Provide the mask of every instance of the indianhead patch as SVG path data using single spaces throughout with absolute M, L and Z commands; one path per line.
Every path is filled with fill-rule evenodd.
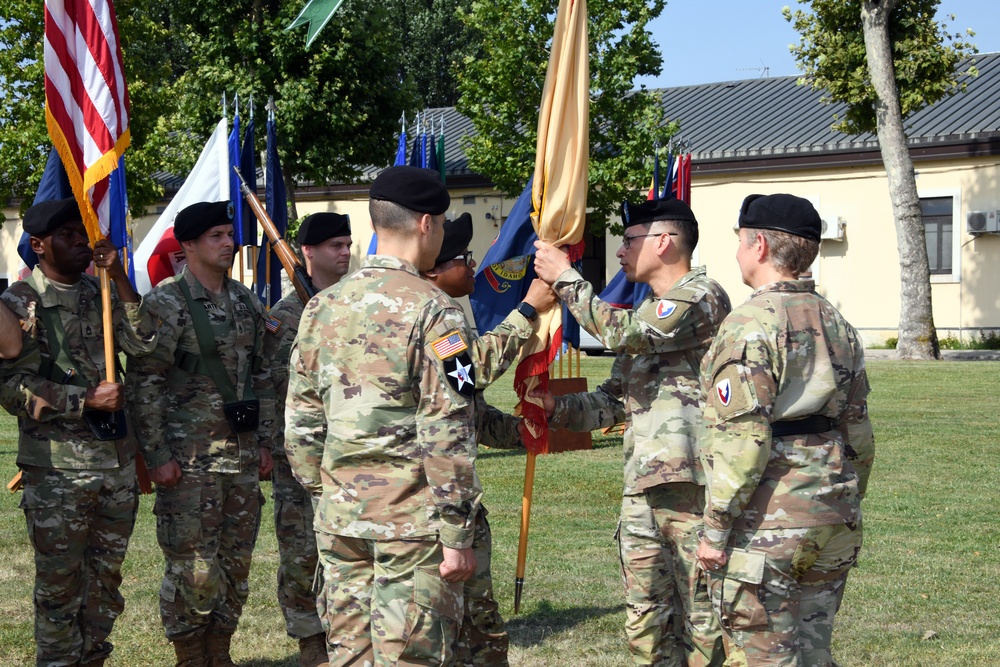
M 473 397 L 475 388 L 474 368 L 471 359 L 468 354 L 459 354 L 446 360 L 444 366 L 448 383 L 461 395 L 467 397 Z
M 732 398 L 732 388 L 729 378 L 721 380 L 717 383 L 716 388 L 717 395 L 723 406 L 728 406 Z
M 663 319 L 668 317 L 674 313 L 677 307 L 677 306 L 674 302 L 667 300 L 660 300 L 657 305 L 656 314 L 659 319 Z
M 438 358 L 442 360 L 447 359 L 469 349 L 459 330 L 455 330 L 447 335 L 432 342 L 431 346 Z

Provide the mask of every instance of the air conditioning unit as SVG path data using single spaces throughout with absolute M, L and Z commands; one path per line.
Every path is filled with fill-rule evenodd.
M 828 220 L 824 218 L 822 221 L 821 240 L 843 241 L 845 237 L 845 222 L 843 218 L 838 216 L 834 219 Z
M 967 215 L 967 232 L 971 234 L 976 234 L 989 233 L 996 234 L 1000 233 L 1000 211 L 996 210 L 989 210 L 987 211 L 970 211 Z

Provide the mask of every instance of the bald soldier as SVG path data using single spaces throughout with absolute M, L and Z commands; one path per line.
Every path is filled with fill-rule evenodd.
M 129 282 L 115 248 L 106 239 L 97 242 L 93 251 L 75 198 L 38 203 L 27 210 L 23 224 L 39 262 L 27 279 L 14 283 L 1 297 L 23 322 L 23 348 L 16 362 L 1 365 L 5 377 L 0 393 L 4 407 L 18 418 L 18 462 L 24 484 L 22 501 L 35 565 L 34 593 L 36 666 L 77 665 L 101 667 L 114 649 L 108 638 L 123 607 L 121 568 L 134 525 L 138 504 L 135 459 L 138 445 L 123 411 L 126 396 L 121 381 L 108 382 L 107 365 L 117 368 L 117 359 L 105 359 L 102 295 L 98 280 L 84 273 L 91 263 L 107 270 L 112 282 L 111 317 L 115 349 L 131 355 L 148 355 L 156 346 L 156 321 Z
M 473 406 L 476 372 L 468 351 L 473 338 L 463 312 L 453 300 L 418 274 L 433 267 L 442 245 L 444 217 L 451 200 L 439 176 L 430 171 L 404 165 L 383 170 L 371 185 L 369 209 L 378 240 L 377 254 L 364 258 L 360 269 L 308 302 L 291 357 L 284 446 L 296 477 L 319 500 L 315 524 L 323 578 L 321 608 L 325 609 L 330 665 L 450 664 L 462 617 L 463 583 L 476 571 L 471 546 L 482 491 L 475 470 L 475 428 Z
M 701 393 L 698 368 L 719 326 L 731 307 L 727 294 L 701 267 L 692 269 L 691 259 L 699 237 L 697 220 L 688 205 L 678 200 L 656 200 L 622 206 L 623 242 L 616 254 L 629 281 L 648 283 L 652 293 L 632 310 L 614 308 L 596 297 L 592 286 L 573 270 L 565 253 L 539 241 L 535 266 L 539 277 L 551 284 L 582 327 L 618 354 L 609 379 L 593 392 L 545 400 L 554 426 L 585 430 L 613 425 L 624 407 L 624 492 L 617 534 L 626 594 L 626 630 L 633 659 L 636 665 L 720 665 L 724 659 L 721 638 L 695 559 L 704 501 L 704 475 L 699 458 L 698 436 L 701 424 Z
M 196 203 L 178 212 L 173 231 L 185 254 L 186 265 L 180 274 L 163 281 L 146 296 L 150 307 L 161 319 L 157 349 L 130 368 L 129 383 L 135 399 L 141 449 L 156 489 L 157 538 L 165 559 L 165 571 L 159 593 L 160 614 L 167 638 L 174 644 L 178 667 L 233 667 L 229 649 L 249 592 L 248 576 L 264 503 L 258 479 L 270 473 L 274 402 L 268 362 L 262 354 L 264 325 L 262 305 L 249 289 L 228 277 L 234 254 L 233 204 L 225 201 Z
M 697 554 L 710 576 L 713 602 L 732 649 L 728 665 L 822 667 L 834 664 L 830 650 L 833 623 L 847 578 L 861 547 L 861 503 L 874 458 L 874 441 L 865 401 L 869 391 L 862 341 L 856 330 L 815 289 L 814 281 L 799 279 L 817 257 L 822 221 L 810 201 L 786 194 L 748 196 L 741 206 L 736 257 L 744 282 L 755 291 L 727 317 L 702 364 L 702 382 L 707 401 L 702 449 L 708 481 L 704 532 Z
M 272 360 L 271 376 L 276 396 L 276 424 L 274 442 L 272 480 L 275 530 L 279 551 L 277 593 L 289 636 L 298 640 L 300 650 L 299 663 L 302 667 L 321 667 L 328 664 L 325 633 L 317 609 L 314 582 L 318 561 L 315 536 L 313 503 L 309 494 L 293 476 L 284 447 L 284 412 L 288 383 L 288 361 L 305 305 L 294 290 L 272 307 L 267 317 L 264 356 Z M 316 289 L 321 291 L 335 284 L 349 271 L 352 243 L 349 216 L 330 212 L 308 215 L 300 225 L 297 237 L 308 273 Z

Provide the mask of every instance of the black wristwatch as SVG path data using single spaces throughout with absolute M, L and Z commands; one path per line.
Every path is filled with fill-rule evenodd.
M 534 321 L 537 317 L 537 311 L 532 305 L 526 302 L 522 301 L 516 308 L 517 311 L 530 321 Z

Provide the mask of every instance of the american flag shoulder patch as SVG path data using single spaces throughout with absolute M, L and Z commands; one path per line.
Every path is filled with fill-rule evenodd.
M 282 322 L 273 316 L 269 316 L 265 321 L 265 328 L 269 333 L 274 334 L 278 331 L 282 323 Z
M 464 340 L 460 332 L 456 330 L 432 342 L 431 346 L 438 358 L 443 360 L 456 355 L 468 349 L 468 346 Z

